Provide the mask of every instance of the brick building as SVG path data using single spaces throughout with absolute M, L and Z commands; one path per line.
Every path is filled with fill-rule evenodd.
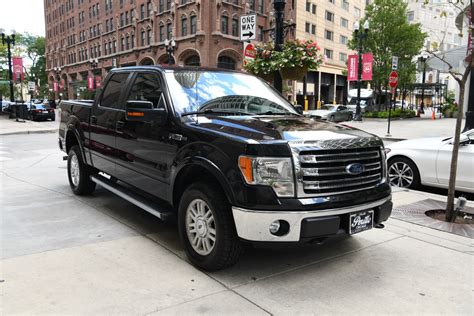
M 135 65 L 147 65 L 167 63 L 168 59 L 165 41 L 172 38 L 176 41 L 176 47 L 173 55 L 177 64 L 240 69 L 242 65 L 242 44 L 239 37 L 239 16 L 249 12 L 258 13 L 257 40 L 263 41 L 269 38 L 268 30 L 272 25 L 272 7 L 271 0 L 90 0 L 44 0 L 46 28 L 46 52 L 48 79 L 51 87 L 65 98 L 83 97 L 88 77 L 103 78 L 111 68 Z M 294 14 L 295 1 L 287 1 L 286 19 L 290 19 Z M 97 65 L 92 65 L 91 60 L 97 60 Z

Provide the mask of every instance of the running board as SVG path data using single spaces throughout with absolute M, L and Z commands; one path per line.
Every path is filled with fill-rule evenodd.
M 96 183 L 113 193 L 146 211 L 164 221 L 171 219 L 176 215 L 171 211 L 162 205 L 150 201 L 146 199 L 142 196 L 125 187 L 121 186 L 118 184 L 100 175 L 94 175 L 90 176 L 91 180 Z

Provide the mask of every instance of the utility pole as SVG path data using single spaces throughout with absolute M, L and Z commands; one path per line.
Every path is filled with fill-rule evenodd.
M 276 51 L 281 51 L 284 40 L 284 12 L 286 1 L 284 0 L 274 0 L 275 22 L 275 43 L 274 41 Z M 280 72 L 276 71 L 274 75 L 274 88 L 281 93 L 283 92 L 282 84 L 282 80 Z
M 11 46 L 15 46 L 15 34 L 14 30 L 10 36 L 9 36 L 5 34 L 3 29 L 0 29 L 1 36 L 2 42 L 3 45 L 7 44 L 7 56 L 8 62 L 9 76 L 10 96 L 10 101 L 13 102 L 15 101 L 14 94 L 14 84 L 12 68 Z

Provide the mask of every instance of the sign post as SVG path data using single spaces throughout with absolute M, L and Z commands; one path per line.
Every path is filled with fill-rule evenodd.
M 392 102 L 395 103 L 396 92 L 396 88 L 398 84 L 398 74 L 396 71 L 392 71 L 389 76 L 389 85 L 392 89 L 393 99 L 393 101 L 391 101 L 389 107 L 388 126 L 387 134 L 386 136 L 390 137 L 390 130 L 391 116 Z
M 256 36 L 256 24 L 257 20 L 255 14 L 250 14 L 252 15 L 244 15 L 240 17 L 240 40 L 242 41 L 246 41 L 255 40 Z

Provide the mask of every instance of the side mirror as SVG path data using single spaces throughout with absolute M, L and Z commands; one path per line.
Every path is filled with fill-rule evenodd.
M 149 101 L 142 101 L 128 100 L 126 106 L 126 120 L 129 121 L 148 122 L 152 122 L 162 125 L 166 122 L 167 118 L 167 112 L 165 108 L 153 108 L 153 103 Z
M 459 145 L 461 146 L 465 146 L 469 144 L 470 144 L 470 138 L 466 135 L 460 135 L 460 140 Z M 449 142 L 450 145 L 453 145 L 454 143 L 454 138 L 452 138 Z
M 302 106 L 298 104 L 296 105 L 294 105 L 294 107 L 298 114 L 302 115 L 304 111 L 303 106 Z

